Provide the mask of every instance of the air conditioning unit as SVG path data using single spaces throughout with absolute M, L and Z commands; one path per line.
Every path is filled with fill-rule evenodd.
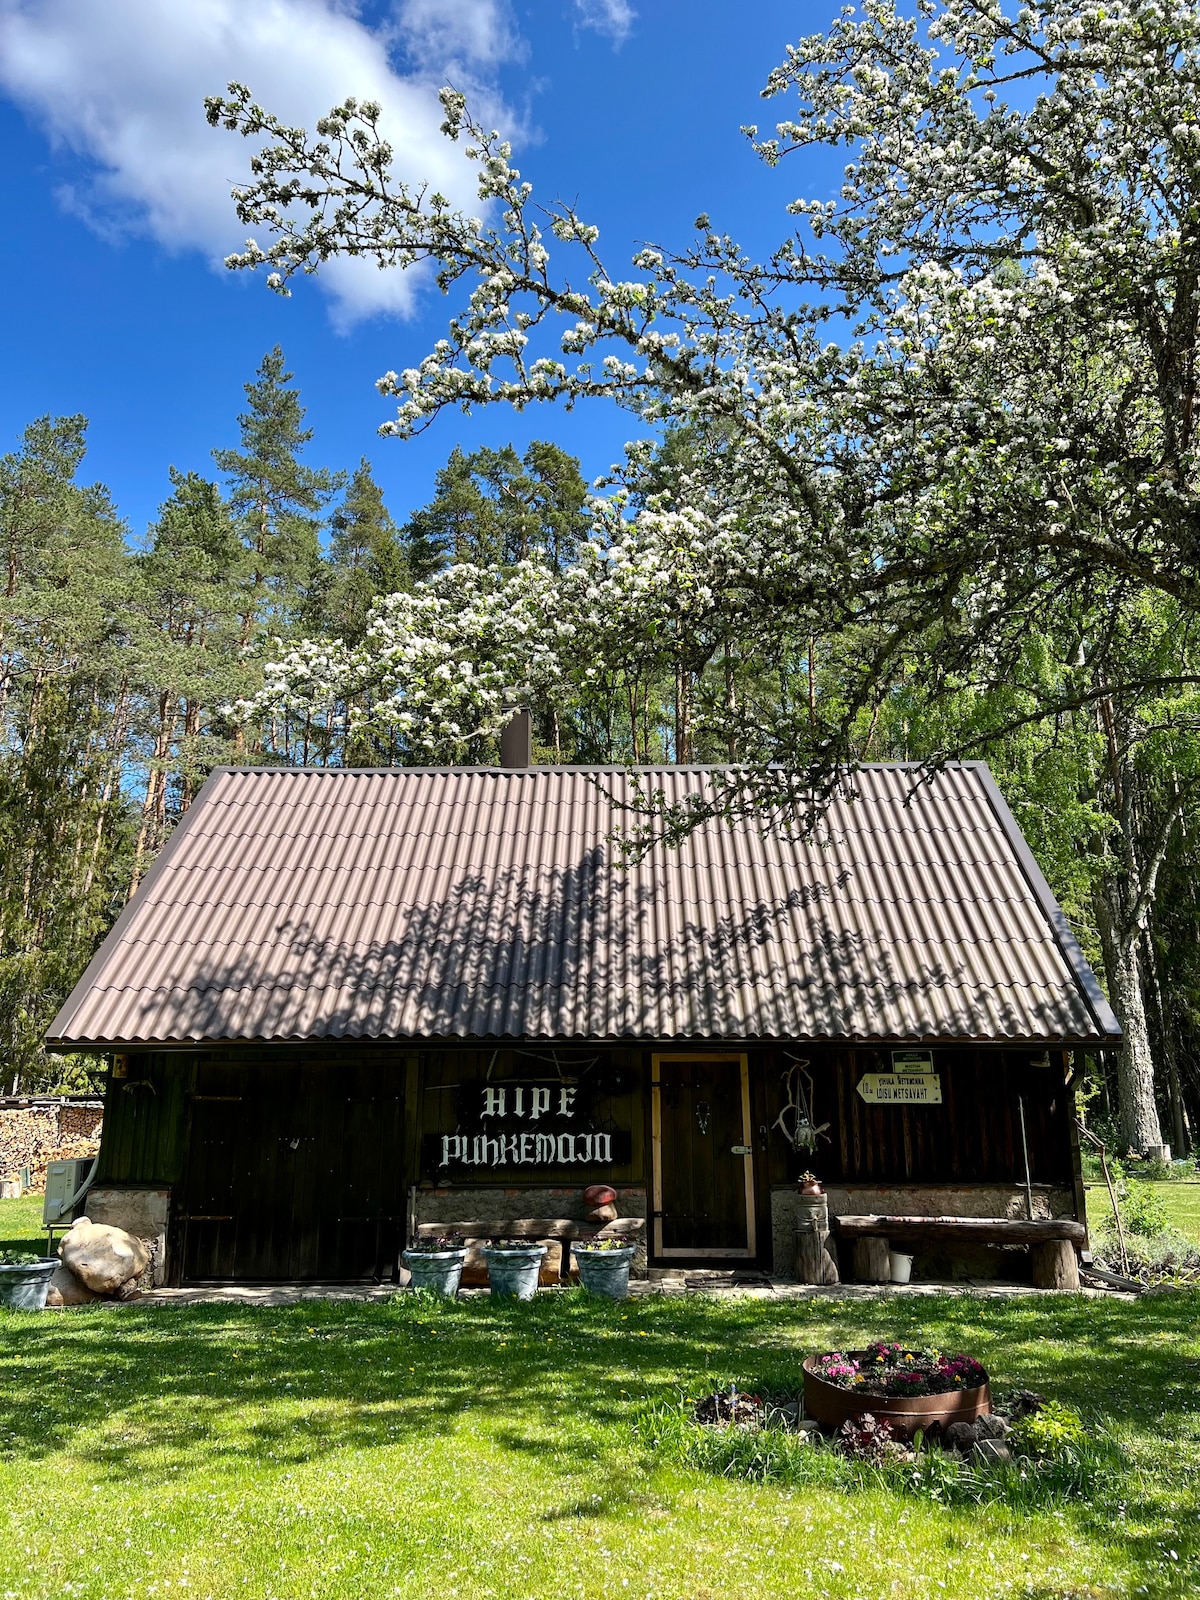
M 47 1166 L 43 1213 L 43 1226 L 68 1225 L 77 1217 L 86 1213 L 86 1196 L 79 1200 L 73 1208 L 59 1209 L 72 1199 L 87 1178 L 93 1166 L 94 1158 L 87 1157 L 50 1161 Z

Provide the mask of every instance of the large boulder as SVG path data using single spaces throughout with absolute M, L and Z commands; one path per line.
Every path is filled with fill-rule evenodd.
M 60 1260 L 51 1276 L 47 1296 L 47 1306 L 59 1308 L 91 1303 L 98 1298 L 97 1294 L 85 1284 Z
M 142 1241 L 118 1227 L 92 1223 L 87 1217 L 80 1217 L 62 1239 L 58 1253 L 63 1263 L 85 1285 L 99 1295 L 113 1294 L 127 1282 L 141 1275 L 150 1263 L 150 1255 Z

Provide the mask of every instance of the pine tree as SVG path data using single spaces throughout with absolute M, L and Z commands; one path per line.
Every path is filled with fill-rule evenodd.
M 434 500 L 411 517 L 401 532 L 402 547 L 414 582 L 424 582 L 448 565 L 468 562 L 491 567 L 499 553 L 493 506 L 475 481 L 473 459 L 456 446 L 445 466 L 436 475 Z
M 362 456 L 341 503 L 330 519 L 331 540 L 312 608 L 311 631 L 332 635 L 356 644 L 365 636 L 367 615 L 378 596 L 409 589 L 411 581 L 404 548 L 367 459 Z
M 138 589 L 134 607 L 138 620 L 135 641 L 142 687 L 140 729 L 146 772 L 134 881 L 139 877 L 213 765 L 233 757 L 233 744 L 216 708 L 253 689 L 253 666 L 242 658 L 238 644 L 251 584 L 252 557 L 242 542 L 218 486 L 195 473 L 169 469 L 173 492 L 150 530 L 150 548 L 137 559 Z
M 424 582 L 446 566 L 468 562 L 492 570 L 528 559 L 543 560 L 559 571 L 572 563 L 590 524 L 585 509 L 587 490 L 577 459 L 547 441 L 533 441 L 522 458 L 511 444 L 498 449 L 484 447 L 467 455 L 457 446 L 436 477 L 434 499 L 410 518 L 400 536 L 413 582 Z
M 250 641 L 259 625 L 266 622 L 275 632 L 284 632 L 297 615 L 319 569 L 321 513 L 343 481 L 340 475 L 303 465 L 299 457 L 314 435 L 302 426 L 305 413 L 279 345 L 261 361 L 255 381 L 244 386 L 250 406 L 239 416 L 240 448 L 213 450 L 214 460 L 229 482 L 229 505 L 251 555 L 248 603 L 242 619 L 242 645 Z
M 0 458 L 0 528 L 5 560 L 5 584 L 0 609 L 0 1062 L 6 1083 L 35 1087 L 53 1080 L 41 1035 L 122 903 L 128 883 L 132 822 L 122 792 L 134 695 L 129 673 L 131 570 L 121 524 L 103 487 L 75 482 L 85 449 L 86 419 L 43 417 L 26 429 L 20 450 Z

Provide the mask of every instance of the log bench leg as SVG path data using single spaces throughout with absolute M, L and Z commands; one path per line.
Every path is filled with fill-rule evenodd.
M 891 1281 L 890 1255 L 887 1239 L 875 1236 L 868 1236 L 855 1239 L 854 1244 L 853 1266 L 855 1279 L 860 1282 L 886 1283 Z
M 1068 1240 L 1052 1240 L 1031 1247 L 1032 1280 L 1036 1287 L 1047 1289 L 1066 1290 L 1078 1290 L 1080 1286 L 1077 1257 L 1074 1246 Z

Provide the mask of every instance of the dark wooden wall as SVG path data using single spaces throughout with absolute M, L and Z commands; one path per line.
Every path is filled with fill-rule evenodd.
M 126 1064 L 127 1076 L 108 1081 L 97 1183 L 167 1186 L 177 1183 L 183 1162 L 189 1095 L 195 1072 L 195 1057 L 160 1053 L 127 1055 Z
M 900 1108 L 866 1106 L 854 1089 L 862 1074 L 890 1069 L 889 1050 L 799 1044 L 791 1048 L 749 1045 L 758 1156 L 762 1157 L 760 1127 L 767 1127 L 767 1170 L 771 1182 L 790 1182 L 806 1164 L 831 1181 L 1009 1182 L 1023 1179 L 1017 1099 L 1023 1096 L 1033 1181 L 1071 1181 L 1071 1108 L 1057 1060 L 1050 1070 L 1030 1065 L 1040 1048 L 954 1046 L 935 1049 L 935 1066 L 942 1076 L 943 1105 Z M 173 1185 L 182 1172 L 189 1112 L 198 1063 L 224 1060 L 270 1067 L 320 1065 L 334 1071 L 369 1060 L 388 1072 L 404 1071 L 409 1092 L 406 1162 L 412 1178 L 421 1177 L 417 1143 L 420 1133 L 454 1129 L 458 1084 L 484 1082 L 490 1064 L 497 1081 L 531 1072 L 538 1061 L 510 1049 L 430 1047 L 420 1051 L 349 1045 L 329 1049 L 284 1045 L 279 1047 L 190 1053 L 129 1054 L 126 1078 L 109 1083 L 98 1182 Z M 646 1145 L 650 1047 L 622 1044 L 582 1053 L 626 1074 L 630 1087 L 596 1102 L 604 1126 L 630 1135 L 631 1159 L 610 1174 L 615 1182 L 640 1183 L 647 1180 Z M 782 1076 L 793 1056 L 806 1058 L 814 1084 L 816 1121 L 833 1124 L 812 1158 L 796 1157 L 773 1126 L 783 1104 Z M 566 1070 L 579 1062 L 579 1050 L 560 1052 Z M 498 1181 L 482 1173 L 462 1176 L 463 1183 Z
M 776 1130 L 768 1138 L 771 1182 L 791 1181 L 807 1166 L 827 1182 L 896 1183 L 1019 1183 L 1024 1181 L 1018 1099 L 1023 1098 L 1032 1182 L 1066 1184 L 1072 1182 L 1072 1099 L 1065 1087 L 1060 1051 L 1051 1051 L 1051 1068 L 1034 1067 L 1031 1062 L 1043 1053 L 1041 1047 L 950 1046 L 933 1049 L 934 1067 L 941 1079 L 943 1103 L 900 1108 L 866 1105 L 855 1089 L 864 1074 L 891 1070 L 891 1051 L 883 1047 L 796 1046 L 789 1049 L 762 1049 L 757 1056 L 766 1123 L 771 1127 L 784 1103 L 783 1076 L 791 1057 L 807 1058 L 813 1083 L 815 1122 L 832 1124 L 813 1155 L 796 1156 Z

